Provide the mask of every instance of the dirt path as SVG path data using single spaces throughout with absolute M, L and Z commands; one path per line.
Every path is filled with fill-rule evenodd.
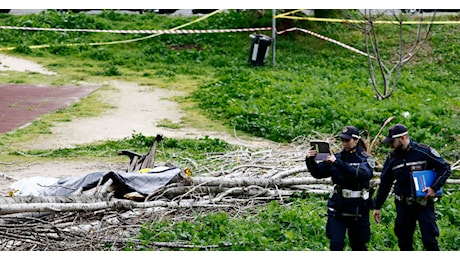
M 48 70 L 36 63 L 28 60 L 16 58 L 8 55 L 0 54 L 0 71 L 9 71 L 30 72 L 34 72 L 43 74 L 48 75 L 56 75 L 56 73 Z
M 112 90 L 105 91 L 103 95 L 104 102 L 112 103 L 115 108 L 108 111 L 101 116 L 95 117 L 77 119 L 70 122 L 60 122 L 51 128 L 52 136 L 43 136 L 32 143 L 27 145 L 26 148 L 31 149 L 54 149 L 72 147 L 101 140 L 120 139 L 132 136 L 133 133 L 141 133 L 146 136 L 155 136 L 162 133 L 165 137 L 176 138 L 199 138 L 207 136 L 224 140 L 232 144 L 246 146 L 254 148 L 277 145 L 269 141 L 255 138 L 248 140 L 242 140 L 226 133 L 189 128 L 183 128 L 175 129 L 160 127 L 157 126 L 162 120 L 167 119 L 174 123 L 180 123 L 186 115 L 179 108 L 177 103 L 170 101 L 174 96 L 185 95 L 181 92 L 148 86 L 141 86 L 135 83 L 116 81 L 112 81 L 104 83 L 113 87 Z
M 103 96 L 106 102 L 113 104 L 115 108 L 110 110 L 99 117 L 83 118 L 66 122 L 60 122 L 51 128 L 52 135 L 45 135 L 23 146 L 27 149 L 54 149 L 72 147 L 101 140 L 120 139 L 126 137 L 131 137 L 133 133 L 141 133 L 146 136 L 155 136 L 162 133 L 164 137 L 176 138 L 201 138 L 207 136 L 211 138 L 218 138 L 232 144 L 253 148 L 280 147 L 275 143 L 257 138 L 249 140 L 244 140 L 226 133 L 189 128 L 170 129 L 157 126 L 159 122 L 165 119 L 178 123 L 186 115 L 171 98 L 175 96 L 185 95 L 184 93 L 147 86 L 141 86 L 135 83 L 116 81 L 105 82 L 112 86 L 111 90 L 105 91 Z M 15 180 L 35 176 L 51 177 L 80 176 L 93 172 L 123 169 L 124 165 L 116 165 L 92 161 L 61 161 L 43 162 L 30 165 L 8 164 L 5 170 L 0 171 L 0 177 L 10 176 L 14 179 L 0 178 L 0 196 L 6 194 L 9 189 L 9 185 Z M 6 60 L 0 60 L 2 67 L 11 69 L 22 68 L 17 64 L 24 61 L 20 59 L 10 58 Z M 38 65 L 32 66 L 28 60 L 25 64 L 34 68 L 34 72 L 47 74 L 52 73 L 45 70 L 41 72 Z

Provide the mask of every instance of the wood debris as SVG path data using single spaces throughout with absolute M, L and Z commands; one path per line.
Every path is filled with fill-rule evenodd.
M 116 198 L 108 185 L 83 192 L 77 195 L 62 197 L 46 197 L 32 196 L 0 198 L 0 250 L 122 250 L 128 242 L 136 244 L 136 236 L 142 224 L 169 218 L 183 220 L 194 216 L 218 211 L 237 212 L 276 200 L 281 201 L 294 197 L 320 194 L 329 194 L 332 188 L 330 179 L 315 179 L 308 172 L 304 162 L 308 141 L 299 140 L 288 146 L 275 149 L 255 150 L 243 147 L 231 152 L 208 154 L 204 160 L 197 161 L 187 158 L 175 157 L 172 164 L 185 169 L 180 176 L 160 189 L 150 194 L 128 193 L 122 198 Z M 172 243 L 161 243 L 152 246 L 159 248 L 178 247 L 189 248 L 194 246 Z M 372 182 L 373 187 L 378 184 L 378 172 Z M 459 180 L 449 180 L 451 184 Z

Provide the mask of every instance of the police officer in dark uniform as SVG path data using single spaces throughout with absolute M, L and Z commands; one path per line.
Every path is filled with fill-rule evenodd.
M 385 161 L 380 178 L 380 182 L 377 194 L 374 200 L 374 218 L 377 223 L 381 223 L 381 214 L 380 210 L 390 192 L 394 183 L 393 191 L 395 196 L 396 216 L 394 231 L 398 239 L 398 245 L 400 250 L 409 251 L 414 250 L 413 245 L 413 237 L 417 221 L 418 221 L 424 246 L 426 250 L 439 250 L 437 239 L 439 234 L 434 207 L 434 199 L 435 194 L 444 184 L 451 173 L 450 165 L 442 158 L 436 150 L 427 145 L 416 143 L 409 138 L 408 130 L 403 124 L 396 124 L 389 129 L 388 136 L 381 142 L 390 144 L 393 149 Z M 434 170 L 436 174 L 433 184 L 422 191 L 427 193 L 425 197 L 415 198 L 413 179 L 412 181 L 411 172 L 421 170 Z
M 347 230 L 351 249 L 355 251 L 363 251 L 367 250 L 366 244 L 370 239 L 370 230 L 369 213 L 371 205 L 370 184 L 370 180 L 373 176 L 374 161 L 372 157 L 366 153 L 367 148 L 364 142 L 360 137 L 358 129 L 353 126 L 346 126 L 339 135 L 341 139 L 343 150 L 336 154 L 331 153 L 326 160 L 319 162 L 315 161 L 316 150 L 313 147 L 307 151 L 306 161 L 306 165 L 309 171 L 314 178 L 326 178 L 330 177 L 334 185 L 334 189 L 331 193 L 327 204 L 328 208 L 327 213 L 326 235 L 330 241 L 330 250 L 335 251 L 344 249 L 345 237 Z

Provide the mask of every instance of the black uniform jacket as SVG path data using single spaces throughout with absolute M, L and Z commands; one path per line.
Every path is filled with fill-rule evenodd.
M 423 144 L 419 144 L 411 140 L 408 149 L 404 151 L 391 151 L 384 164 L 380 178 L 380 182 L 376 197 L 374 201 L 374 208 L 379 210 L 390 193 L 392 185 L 395 184 L 393 190 L 395 195 L 401 196 L 407 198 L 414 197 L 414 188 L 411 175 L 411 171 L 428 170 L 434 170 L 437 175 L 431 187 L 436 191 L 442 187 L 451 173 L 450 165 L 438 154 L 438 152 L 429 146 Z
M 346 189 L 356 191 L 369 189 L 369 184 L 370 180 L 373 176 L 374 159 L 365 152 L 359 145 L 354 151 L 347 151 L 343 150 L 339 153 L 335 154 L 337 160 L 332 164 L 325 161 L 317 163 L 314 158 L 315 157 L 306 158 L 306 164 L 309 171 L 314 178 L 326 178 L 330 177 L 335 187 L 334 191 L 331 195 L 328 202 L 328 207 L 335 209 L 337 212 L 355 214 L 358 212 L 366 214 L 366 210 L 369 210 L 368 199 L 367 201 L 362 198 L 343 198 L 341 195 L 341 190 Z

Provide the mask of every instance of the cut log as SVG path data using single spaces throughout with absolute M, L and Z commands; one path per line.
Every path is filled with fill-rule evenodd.
M 174 208 L 179 208 L 183 207 L 187 208 L 196 207 L 212 207 L 219 208 L 232 207 L 232 205 L 212 205 L 207 202 L 196 202 L 189 200 L 184 200 L 171 202 L 163 201 L 137 202 L 126 200 L 113 199 L 109 201 L 94 202 L 88 203 L 20 203 L 16 204 L 0 205 L 0 215 L 28 212 L 58 212 L 81 211 L 85 211 L 90 212 L 104 209 L 127 210 L 138 208 L 165 207 Z
M 319 184 L 331 184 L 330 178 L 322 179 L 316 179 L 312 177 L 303 177 L 280 179 L 282 178 L 270 179 L 266 178 L 250 177 L 245 177 L 231 178 L 221 177 L 217 178 L 213 177 L 191 177 L 190 179 L 193 185 L 220 186 L 227 187 L 239 187 L 255 185 L 263 187 L 288 187 L 292 185 Z

